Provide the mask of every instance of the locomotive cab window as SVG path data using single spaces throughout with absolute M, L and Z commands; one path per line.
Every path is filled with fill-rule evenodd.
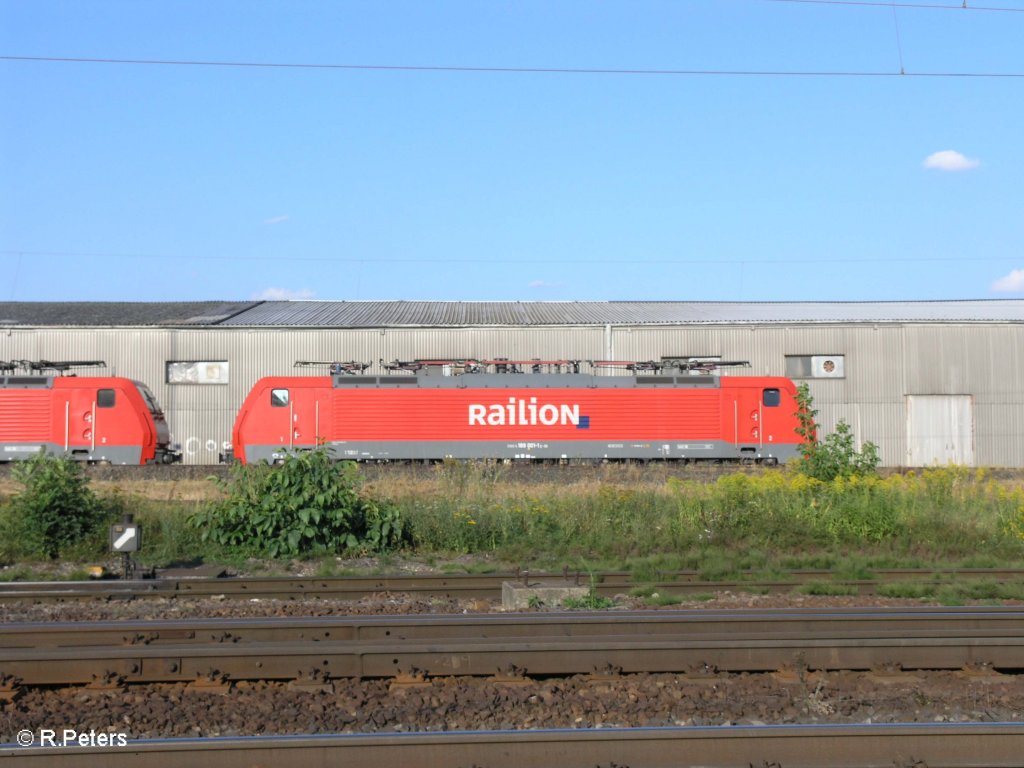
M 148 409 L 151 414 L 162 414 L 162 411 L 155 397 L 149 389 L 144 386 L 139 385 L 138 389 Z
M 781 396 L 779 388 L 767 388 L 763 390 L 763 406 L 768 407 L 778 407 L 781 403 Z
M 115 406 L 115 390 L 111 389 L 99 389 L 97 392 L 97 408 L 111 408 Z
M 289 389 L 271 389 L 271 407 L 287 407 L 289 403 Z

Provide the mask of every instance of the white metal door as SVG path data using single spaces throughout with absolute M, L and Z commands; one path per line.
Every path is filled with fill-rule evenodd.
M 907 395 L 907 466 L 944 465 L 950 463 L 967 466 L 974 466 L 974 443 L 973 398 L 969 395 Z

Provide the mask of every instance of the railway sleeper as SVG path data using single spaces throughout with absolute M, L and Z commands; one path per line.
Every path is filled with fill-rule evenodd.
M 495 675 L 487 678 L 486 681 L 506 685 L 527 685 L 533 681 L 527 676 L 525 668 L 509 663 L 503 667 L 499 668 Z
M 197 693 L 202 693 L 222 695 L 226 695 L 231 691 L 232 685 L 228 675 L 217 670 L 211 670 L 206 673 L 201 675 L 197 675 L 196 679 L 186 686 L 186 691 Z
M 799 668 L 791 666 L 787 666 L 771 673 L 771 678 L 781 685 L 798 685 L 802 686 L 811 685 L 819 685 L 825 678 L 824 673 L 816 671 L 810 671 L 805 668 Z
M 918 675 L 905 671 L 899 662 L 886 662 L 872 668 L 868 673 L 868 678 L 874 682 L 885 685 L 920 681 L 923 679 Z
M 118 672 L 109 669 L 97 675 L 93 675 L 93 680 L 85 686 L 87 690 L 98 691 L 107 691 L 120 690 L 127 687 L 128 681 L 124 675 Z
M 1001 683 L 1010 680 L 1013 676 L 997 671 L 991 663 L 978 662 L 967 664 L 957 672 L 958 676 L 973 683 L 977 682 L 984 683 Z
M 607 662 L 604 666 L 596 667 L 587 675 L 587 679 L 594 682 L 604 682 L 618 679 L 622 677 L 623 670 L 621 665 L 614 665 Z
M 400 690 L 415 687 L 429 687 L 431 683 L 426 672 L 415 667 L 411 667 L 409 671 L 400 671 L 392 678 L 389 686 L 389 690 Z
M 720 676 L 720 671 L 718 666 L 710 662 L 705 661 L 697 664 L 687 665 L 683 671 L 682 675 L 687 681 L 694 682 L 703 682 L 716 679 Z
M 297 690 L 307 692 L 326 693 L 333 694 L 335 691 L 335 687 L 326 671 L 318 667 L 314 667 L 307 670 L 303 670 L 300 676 L 288 682 L 286 687 L 290 690 Z
M 4 674 L 0 674 L 0 701 L 5 701 L 12 702 L 19 698 L 23 691 L 21 679 L 12 675 Z

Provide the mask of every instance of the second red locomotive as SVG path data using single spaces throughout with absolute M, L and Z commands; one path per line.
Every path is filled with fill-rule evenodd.
M 466 459 L 532 460 L 705 460 L 776 464 L 800 456 L 795 386 L 783 377 L 719 376 L 717 367 L 745 363 L 624 363 L 591 360 L 591 373 L 580 372 L 581 361 L 497 360 L 423 360 L 389 363 L 387 375 L 364 375 L 367 364 L 334 364 L 330 376 L 267 377 L 256 382 L 240 409 L 233 430 L 234 457 L 245 463 L 281 461 L 289 452 L 325 445 L 335 458 L 363 461 Z M 624 367 L 629 375 L 598 375 L 603 367 Z

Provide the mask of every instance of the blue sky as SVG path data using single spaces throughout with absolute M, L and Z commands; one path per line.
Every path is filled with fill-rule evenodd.
M 985 1 L 986 10 L 961 10 L 960 1 L 909 4 L 762 0 L 454 1 L 238 0 L 0 0 L 0 301 L 276 299 L 809 301 L 1021 298 L 1024 287 L 1024 2 Z M 333 66 L 221 66 L 38 60 L 33 58 Z

